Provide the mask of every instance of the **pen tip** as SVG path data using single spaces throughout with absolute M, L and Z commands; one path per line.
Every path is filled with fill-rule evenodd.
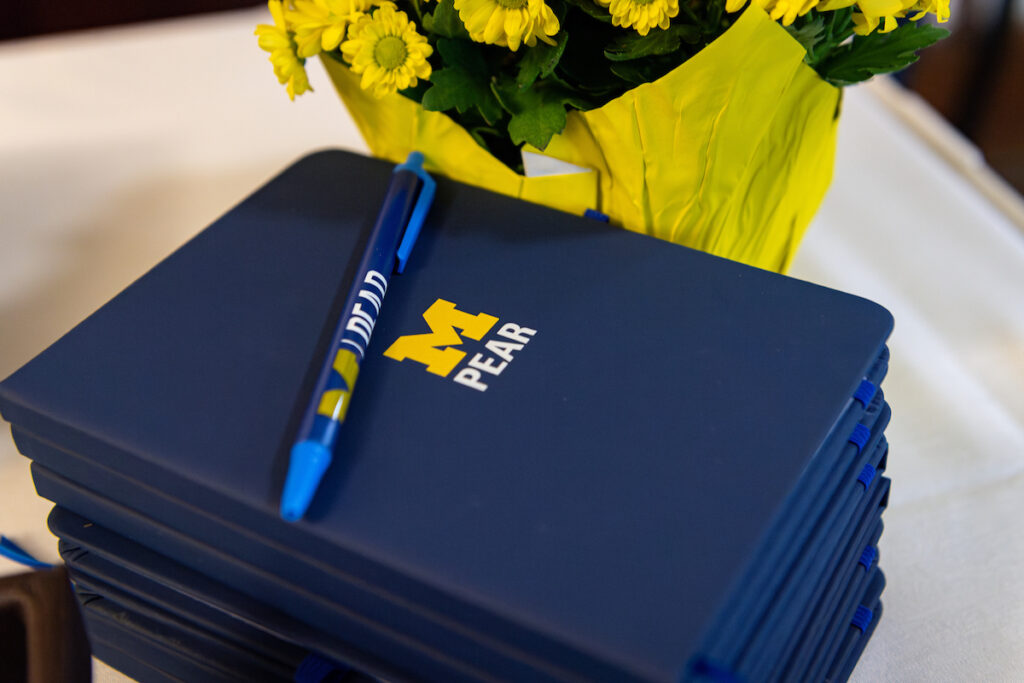
M 331 460 L 330 452 L 324 445 L 313 441 L 304 441 L 298 443 L 292 448 L 289 467 L 280 505 L 280 515 L 285 521 L 296 522 L 304 516 L 315 494 L 320 482 Z

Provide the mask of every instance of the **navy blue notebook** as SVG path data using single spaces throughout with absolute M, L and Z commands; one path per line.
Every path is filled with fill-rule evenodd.
M 258 549 L 254 540 L 238 539 L 228 529 L 219 545 L 232 554 L 226 555 L 216 549 L 191 540 L 145 518 L 141 513 L 120 507 L 103 497 L 71 484 L 35 465 L 33 469 L 40 492 L 61 504 L 70 506 L 93 519 L 109 524 L 143 543 L 154 544 L 163 552 L 170 554 L 233 586 L 252 591 L 255 599 L 272 599 L 295 606 L 305 618 L 317 621 L 327 630 L 343 628 L 347 637 L 352 638 L 358 625 L 345 626 L 343 622 L 318 620 L 316 614 L 331 606 L 334 595 L 344 601 L 344 595 L 320 578 L 306 579 L 319 587 L 319 598 L 313 606 L 305 603 L 301 585 L 288 588 L 289 578 L 283 575 L 270 583 L 260 581 L 246 561 L 274 551 L 270 548 Z M 473 665 L 481 660 L 486 641 L 462 646 L 454 639 L 458 634 L 446 634 L 444 624 L 420 626 L 419 632 L 448 657 L 461 655 Z M 343 659 L 348 658 L 352 651 L 336 652 L 330 644 L 309 642 L 309 628 L 296 630 L 293 623 L 278 634 L 282 637 L 300 641 Z M 505 658 L 503 671 L 509 676 L 518 671 L 517 677 L 541 680 L 541 673 L 524 663 L 512 662 Z M 78 543 L 82 533 L 90 533 L 94 546 L 98 528 L 93 524 L 74 535 L 65 525 L 52 528 L 59 535 L 71 535 Z M 79 482 L 102 481 L 102 473 L 94 474 L 82 468 L 72 469 L 67 473 Z M 401 605 L 363 608 L 362 613 L 394 617 Z M 401 640 L 407 644 L 415 631 L 415 623 L 406 620 Z M 801 610 L 805 607 L 797 601 L 788 600 L 774 605 L 778 608 Z M 389 649 L 395 664 L 401 664 L 400 648 L 394 647 Z M 381 671 L 370 663 L 366 670 L 393 677 L 394 671 Z M 138 549 L 127 554 L 126 561 L 138 563 Z M 263 615 L 258 622 L 268 625 L 279 621 Z M 422 670 L 422 660 L 412 660 L 411 670 Z M 811 551 L 816 561 L 827 562 L 819 551 Z M 882 453 L 880 448 L 870 461 L 877 464 Z M 135 491 L 139 486 L 128 483 L 121 487 Z M 235 599 L 232 609 L 238 609 L 239 600 Z M 132 546 L 131 542 L 122 542 L 122 546 Z M 862 525 L 868 526 L 866 517 Z
M 178 550 L 177 559 L 208 573 L 215 573 L 222 553 L 277 574 L 281 589 L 296 583 L 301 594 L 303 585 L 316 585 L 321 607 L 332 601 L 366 615 L 378 615 L 408 638 L 415 637 L 451 657 L 460 657 L 481 665 L 495 648 L 493 641 L 453 624 L 442 614 L 427 615 L 422 609 L 412 611 L 402 602 L 387 601 L 378 593 L 370 594 L 358 585 L 352 585 L 346 575 L 311 558 L 263 542 L 257 534 L 228 525 L 200 511 L 167 498 L 161 490 L 145 483 L 128 479 L 77 454 L 73 454 L 34 438 L 15 428 L 15 435 L 19 448 L 29 457 L 97 494 L 115 499 L 126 507 L 124 511 L 103 519 L 110 527 L 148 544 L 171 532 L 154 527 L 138 527 L 143 515 L 151 517 L 149 524 L 162 523 L 195 539 Z M 499 647 L 486 664 L 507 674 L 519 670 L 522 678 L 539 679 L 542 671 L 514 658 L 530 660 L 529 654 Z M 219 568 L 219 579 L 244 590 L 252 588 L 246 572 L 228 568 Z M 71 501 L 54 494 L 51 484 L 41 483 L 39 490 L 61 504 L 74 505 Z M 878 392 L 863 420 L 878 413 L 882 405 L 881 396 Z M 870 376 L 877 382 L 884 373 L 885 362 L 883 358 L 871 371 Z M 107 514 L 98 509 L 75 507 L 82 514 L 95 518 Z M 828 556 L 815 546 L 804 551 L 815 556 L 816 561 L 824 562 Z M 302 598 L 282 598 L 282 602 L 296 608 Z M 797 602 L 776 600 L 777 606 L 798 608 Z M 217 549 L 209 555 L 201 552 L 204 541 Z M 312 618 L 308 610 L 298 608 L 301 618 Z M 856 473 L 848 473 L 849 485 L 853 485 Z M 870 443 L 881 437 L 873 432 Z M 162 552 L 169 552 L 170 545 L 166 543 Z M 855 450 L 852 444 L 842 450 Z M 823 491 L 818 496 L 828 498 Z
M 787 502 L 892 329 L 890 314 L 872 302 L 449 182 L 439 182 L 438 199 L 405 275 L 393 279 L 335 461 L 305 521 L 295 525 L 274 520 L 288 449 L 317 367 L 339 288 L 350 273 L 385 190 L 390 166 L 343 152 L 324 152 L 299 162 L 213 225 L 0 385 L 0 412 L 28 432 L 146 481 L 157 481 L 177 498 L 247 527 L 258 513 L 267 538 L 345 567 L 352 575 L 416 604 L 426 604 L 582 675 L 676 681 L 752 563 L 771 526 L 788 513 Z
M 57 476 L 44 476 L 44 468 L 34 467 L 39 491 L 60 504 L 71 506 L 82 514 L 98 520 L 143 543 L 157 544 L 161 551 L 243 590 L 253 591 L 253 597 L 259 599 L 280 593 L 278 600 L 296 607 L 304 618 L 313 619 L 313 613 L 303 606 L 302 585 L 316 585 L 318 589 L 317 609 L 321 610 L 333 603 L 354 608 L 364 615 L 376 614 L 388 618 L 393 625 L 400 624 L 406 642 L 416 634 L 429 645 L 442 650 L 449 657 L 459 656 L 478 663 L 490 645 L 485 638 L 467 641 L 464 633 L 455 632 L 442 620 L 428 624 L 412 615 L 399 620 L 402 604 L 367 603 L 366 599 L 338 587 L 331 575 L 323 572 L 324 567 L 305 568 L 309 560 L 279 560 L 273 565 L 284 569 L 270 588 L 253 589 L 260 585 L 252 576 L 252 563 L 262 561 L 265 568 L 271 566 L 266 560 L 280 550 L 265 546 L 255 537 L 242 535 L 230 527 L 217 534 L 218 521 L 202 517 L 186 527 L 204 528 L 203 536 L 213 547 L 172 532 L 136 509 L 119 508 L 103 498 L 122 492 L 134 502 L 124 504 L 145 507 L 183 524 L 194 515 L 180 505 L 171 505 L 154 489 L 84 464 L 84 460 L 36 442 L 28 443 L 21 440 L 27 454 L 84 486 L 95 487 L 91 493 L 66 485 L 61 489 Z M 500 662 L 507 675 L 519 670 L 519 677 L 540 680 L 541 672 L 506 658 Z M 777 608 L 800 609 L 800 602 L 789 600 L 775 603 Z M 816 562 L 824 563 L 828 559 L 821 550 L 809 550 Z M 350 626 L 345 633 L 351 638 L 355 627 Z M 870 462 L 877 463 L 882 454 L 878 452 Z M 322 628 L 331 628 L 331 622 L 322 622 Z M 291 582 L 298 582 L 297 586 L 289 588 Z

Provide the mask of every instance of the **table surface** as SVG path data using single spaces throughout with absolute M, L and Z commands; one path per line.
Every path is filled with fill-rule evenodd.
M 1024 338 L 1024 233 L 986 189 L 972 182 L 955 156 L 935 148 L 935 121 L 921 108 L 893 106 L 901 97 L 884 84 L 846 90 L 834 183 L 796 259 L 791 275 L 871 298 L 889 308 L 897 319 L 886 391 L 895 413 L 890 427 L 892 494 L 880 553 L 888 581 L 885 615 L 853 677 L 855 681 L 1024 680 Z M 317 62 L 309 62 L 314 93 L 289 103 L 252 35 L 254 24 L 269 20 L 263 11 L 245 11 L 0 44 L 0 377 L 9 374 L 291 161 L 317 148 L 366 149 Z M 57 560 L 56 544 L 44 526 L 49 503 L 35 495 L 25 461 L 6 436 L 0 439 L 0 530 L 43 558 Z M 97 664 L 97 680 L 124 680 L 115 671 Z M 0 558 L 0 574 L 19 570 Z M 955 139 L 940 125 L 938 138 Z

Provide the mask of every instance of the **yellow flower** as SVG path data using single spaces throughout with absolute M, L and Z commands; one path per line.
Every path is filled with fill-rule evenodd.
M 646 36 L 652 28 L 668 29 L 671 18 L 678 16 L 679 8 L 678 0 L 595 0 L 599 5 L 609 8 L 613 25 L 626 28 L 632 27 L 642 36 Z
M 454 0 L 454 6 L 473 41 L 503 46 L 515 51 L 524 43 L 529 46 L 535 45 L 537 38 L 550 44 L 556 44 L 550 37 L 556 34 L 560 28 L 558 19 L 543 0 Z
M 853 14 L 854 32 L 860 35 L 866 35 L 876 30 L 881 23 L 880 34 L 894 30 L 898 25 L 897 19 L 905 17 L 909 11 L 917 11 L 910 19 L 916 21 L 932 12 L 941 24 L 949 20 L 949 0 L 823 0 L 818 9 L 825 11 L 836 10 L 856 4 L 858 12 Z
M 919 0 L 910 10 L 916 10 L 919 12 L 910 18 L 915 21 L 923 18 L 926 14 L 931 13 L 935 15 L 938 23 L 947 23 L 950 17 L 950 4 L 949 0 Z
M 782 24 L 786 26 L 791 25 L 796 18 L 804 15 L 816 7 L 822 9 L 819 5 L 819 0 L 751 0 L 752 3 L 767 11 L 773 20 L 781 20 Z M 746 0 L 726 0 L 726 8 L 727 12 L 736 12 L 744 7 Z M 852 4 L 852 0 L 847 4 Z
M 313 57 L 322 50 L 329 51 L 336 49 L 344 38 L 346 29 L 373 6 L 373 0 L 294 0 L 295 9 L 287 12 L 287 19 L 295 34 L 295 40 L 298 47 L 297 54 L 303 58 Z
M 268 6 L 275 23 L 271 25 L 262 24 L 257 26 L 255 33 L 258 37 L 258 44 L 264 50 L 270 52 L 270 60 L 280 84 L 287 84 L 287 93 L 292 100 L 298 95 L 311 90 L 304 66 L 304 61 L 297 56 L 296 45 L 287 29 L 282 0 L 268 0 Z
M 341 44 L 342 53 L 354 73 L 362 75 L 361 89 L 372 90 L 374 95 L 379 98 L 393 92 L 415 86 L 418 78 L 429 79 L 431 68 L 427 59 L 433 52 L 425 37 L 417 33 L 415 26 L 403 11 L 398 11 L 394 4 L 386 2 L 370 15 L 363 15 L 349 30 L 349 39 Z

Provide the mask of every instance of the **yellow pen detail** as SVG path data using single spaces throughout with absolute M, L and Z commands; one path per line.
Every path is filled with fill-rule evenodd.
M 348 410 L 349 400 L 359 372 L 358 358 L 354 352 L 344 349 L 338 349 L 332 368 L 343 378 L 346 389 L 335 389 L 326 391 L 322 394 L 318 410 L 319 414 L 337 421 L 343 421 Z

